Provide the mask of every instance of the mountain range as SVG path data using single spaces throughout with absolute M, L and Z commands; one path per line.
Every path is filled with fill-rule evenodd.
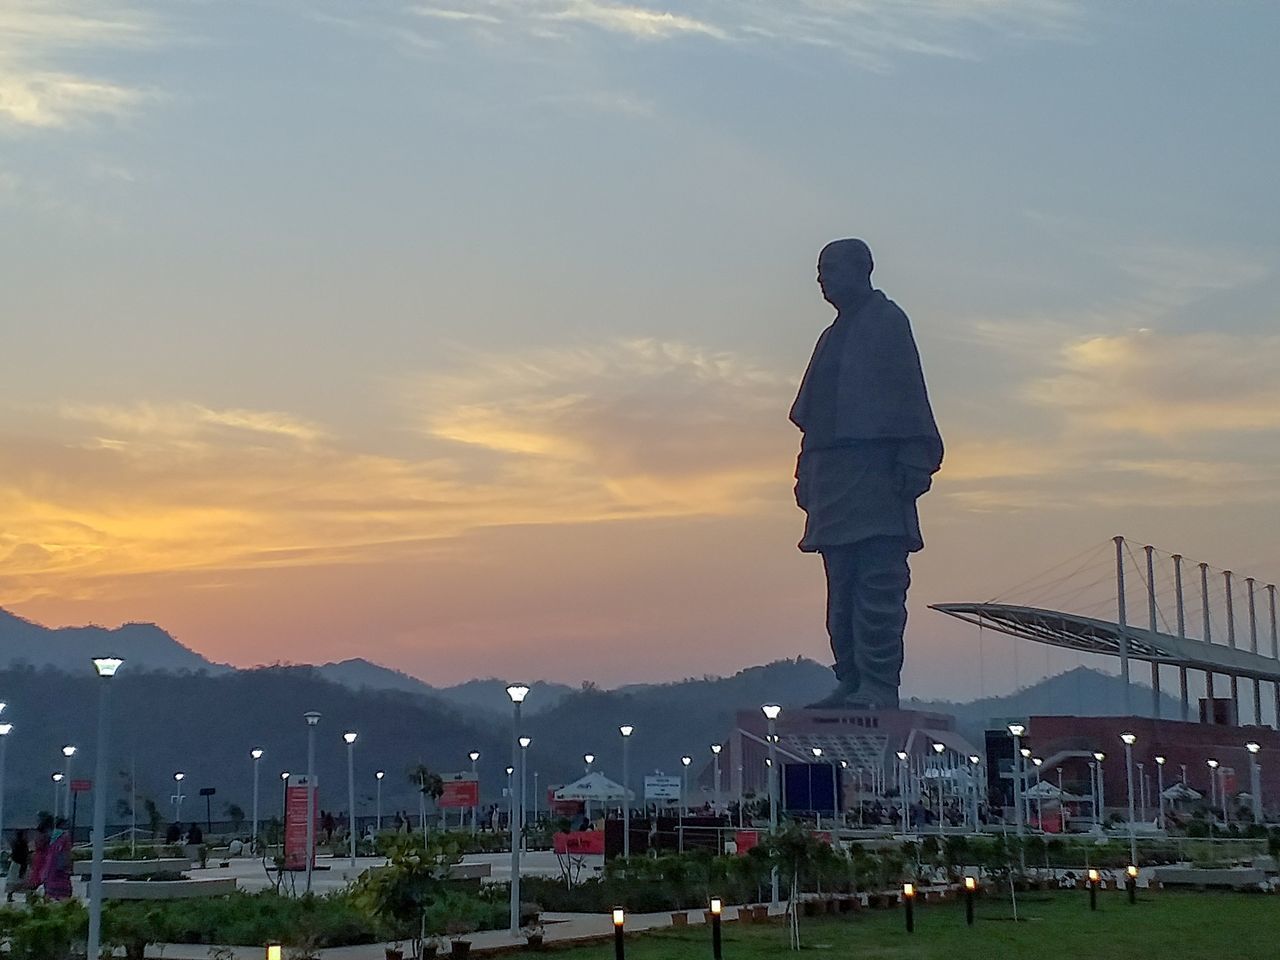
M 501 680 L 478 680 L 438 689 L 406 674 L 358 659 L 313 666 L 275 665 L 244 670 L 211 663 L 150 623 L 51 630 L 5 613 L 0 616 L 0 699 L 10 703 L 4 717 L 16 725 L 8 746 L 8 810 L 19 819 L 51 805 L 50 773 L 62 768 L 61 745 L 78 744 L 72 776 L 92 770 L 97 688 L 85 664 L 88 656 L 110 649 L 130 663 L 112 683 L 113 805 L 127 793 L 123 783 L 132 777 L 140 794 L 168 810 L 176 771 L 185 772 L 187 789 L 215 786 L 219 806 L 232 801 L 248 811 L 252 792 L 251 747 L 266 750 L 261 769 L 263 816 L 279 811 L 278 774 L 305 764 L 307 732 L 300 718 L 308 709 L 322 712 L 316 755 L 321 784 L 346 785 L 346 751 L 339 734 L 348 729 L 360 733 L 354 752 L 358 807 L 371 813 L 375 769 L 388 771 L 383 786 L 384 810 L 413 809 L 417 799 L 406 772 L 419 762 L 444 773 L 468 768 L 467 752 L 478 749 L 484 802 L 500 799 L 510 755 L 510 703 Z M 616 779 L 620 776 L 620 724 L 635 725 L 630 745 L 632 775 L 679 772 L 681 755 L 696 757 L 695 776 L 710 761 L 710 745 L 725 740 L 733 728 L 735 713 L 772 700 L 786 708 L 802 706 L 828 695 L 835 683 L 829 667 L 800 657 L 749 668 L 728 677 L 708 677 L 603 690 L 591 685 L 535 684 L 527 703 L 528 771 L 544 788 L 580 775 L 585 752 L 597 755 L 596 767 Z M 1123 713 L 1123 687 L 1117 677 L 1081 667 L 1010 695 L 962 703 L 904 701 L 903 706 L 954 714 L 960 730 L 977 743 L 989 719 L 1048 712 L 1102 714 Z M 334 806 L 346 807 L 345 790 L 324 791 Z M 1175 716 L 1176 704 L 1166 696 L 1165 716 Z

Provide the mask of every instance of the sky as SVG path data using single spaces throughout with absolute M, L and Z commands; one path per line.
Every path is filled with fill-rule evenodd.
M 927 609 L 928 603 L 987 599 L 1121 534 L 1271 582 L 1280 576 L 1280 317 L 1276 5 L 1048 0 L 433 0 L 165 0 L 8 0 L 0 19 L 0 606 L 49 625 L 155 621 L 210 658 L 240 665 L 366 657 L 441 684 L 492 675 L 615 684 L 718 673 L 799 654 L 827 661 L 821 561 L 796 550 L 803 523 L 790 491 L 798 435 L 785 416 L 815 339 L 832 316 L 813 282 L 818 249 L 833 237 L 862 236 L 877 256 L 875 282 L 911 315 L 948 457 L 921 507 L 927 549 L 914 557 L 904 695 L 965 697 L 1004 690 L 1076 664 L 1068 655 L 986 637 Z

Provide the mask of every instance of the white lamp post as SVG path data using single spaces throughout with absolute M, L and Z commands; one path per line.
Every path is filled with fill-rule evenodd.
M 635 728 L 627 723 L 619 727 L 622 741 L 623 832 L 623 858 L 630 858 L 629 800 L 628 790 L 629 776 L 629 740 Z
M 184 798 L 182 791 L 182 782 L 185 778 L 185 773 L 181 771 L 176 771 L 173 776 L 175 783 L 175 793 L 173 798 L 175 807 L 174 820 L 175 824 L 181 823 L 181 803 Z
M 306 822 L 305 852 L 306 860 L 306 892 L 311 893 L 313 884 L 316 800 L 315 779 L 315 731 L 322 714 L 315 711 L 308 711 L 304 716 L 308 734 L 307 753 Z
M 349 828 L 349 841 L 350 867 L 355 868 L 356 852 L 356 815 L 354 785 L 354 745 L 358 737 L 357 732 L 349 731 L 343 733 L 343 739 L 347 746 L 348 774 Z
M 253 785 L 252 808 L 252 848 L 256 856 L 259 831 L 259 763 L 265 752 L 260 748 L 255 748 L 250 751 L 252 762 Z
M 1023 801 L 1023 810 L 1024 822 L 1029 824 L 1032 813 L 1032 797 L 1030 793 L 1026 782 L 1027 776 L 1027 764 L 1031 760 L 1032 752 L 1030 748 L 1023 747 L 1019 750 L 1022 761 L 1021 769 L 1022 779 Z
M 288 781 L 291 775 L 290 771 L 281 771 L 280 776 L 282 787 L 282 811 L 281 824 L 287 823 L 287 795 Z M 283 853 L 283 829 L 281 835 L 281 848 Z
M 109 681 L 124 662 L 119 657 L 99 657 L 92 660 L 97 675 L 103 681 L 100 685 L 95 773 L 92 842 L 92 858 L 86 958 L 99 958 L 100 948 L 106 796 L 108 739 L 109 735 Z
M 1154 759 L 1157 766 L 1158 816 L 1158 825 L 1161 830 L 1165 830 L 1164 797 L 1164 784 L 1163 771 L 1167 758 L 1162 755 L 1157 755 Z
M 468 757 L 471 762 L 471 772 L 473 776 L 473 780 L 476 784 L 477 798 L 477 803 L 472 805 L 471 830 L 473 835 L 477 833 L 478 827 L 478 788 L 477 763 L 481 756 L 479 751 L 473 750 L 469 752 Z
M 64 773 L 57 771 L 51 775 L 51 780 L 54 785 L 54 803 L 53 810 L 55 821 L 59 813 L 60 807 L 61 785 L 64 779 Z
M 972 802 L 972 816 L 975 834 L 980 832 L 979 811 L 979 769 L 982 759 L 978 754 L 969 755 Z
M 1137 865 L 1136 847 L 1135 809 L 1132 752 L 1132 747 L 1137 738 L 1133 733 L 1125 732 L 1120 735 L 1125 748 L 1129 829 L 1130 847 L 1130 864 Z
M 1103 762 L 1105 758 L 1105 753 L 1097 751 L 1093 754 L 1095 762 L 1096 784 L 1095 819 L 1097 827 L 1100 832 L 1104 829 L 1105 811 L 1105 795 Z
M 809 800 L 814 809 L 817 829 L 821 830 L 820 814 L 814 794 L 813 783 L 813 767 L 820 763 L 823 752 L 822 748 L 814 746 L 811 750 L 815 763 L 809 765 Z
M 12 723 L 0 723 L 0 837 L 3 837 L 4 825 L 5 774 L 5 759 L 7 740 L 13 728 Z M 0 705 L 1 712 L 4 705 Z
M 716 812 L 719 813 L 721 801 L 721 790 L 720 755 L 722 748 L 722 744 L 713 744 L 710 749 L 713 754 L 713 786 L 714 790 L 713 795 Z
M 72 759 L 77 750 L 76 746 L 68 744 L 63 746 L 61 750 L 64 760 L 63 792 L 65 801 L 63 815 L 70 818 L 72 809 L 72 778 L 71 773 Z
M 520 756 L 520 793 L 521 815 L 521 844 L 522 850 L 527 849 L 527 838 L 525 830 L 528 818 L 527 813 L 526 787 L 527 781 L 527 754 L 528 748 L 532 741 L 531 737 L 521 736 L 518 741 L 521 749 Z
M 1043 763 L 1043 759 L 1038 757 L 1032 757 L 1031 760 L 1035 770 L 1036 812 L 1037 810 L 1037 826 L 1041 833 L 1044 833 L 1043 810 L 1043 799 L 1041 790 L 1039 789 L 1041 781 L 1041 767 Z
M 1261 824 L 1263 820 L 1263 812 L 1261 794 L 1260 773 L 1257 755 L 1260 750 L 1260 743 L 1250 741 L 1246 745 L 1250 766 L 1250 771 L 1252 806 L 1253 819 L 1255 824 Z
M 905 836 L 909 831 L 908 786 L 908 774 L 907 769 L 908 755 L 906 751 L 899 750 L 895 753 L 898 760 L 899 791 L 902 815 L 902 829 Z
M 945 745 L 939 742 L 935 742 L 931 745 L 938 763 L 935 769 L 937 784 L 938 807 L 937 811 L 939 835 L 943 834 L 945 821 L 944 812 L 942 756 L 946 749 Z
M 681 761 L 682 765 L 680 794 L 678 812 L 678 848 L 679 852 L 683 852 L 683 822 L 686 792 L 687 771 L 693 759 L 689 756 L 682 756 Z
M 1210 770 L 1210 810 L 1209 823 L 1210 833 L 1212 837 L 1212 820 L 1217 802 L 1216 792 L 1217 788 L 1217 770 L 1220 763 L 1215 759 L 1207 759 L 1206 764 Z
M 381 795 L 382 793 L 382 784 L 385 774 L 384 770 L 375 771 L 376 788 L 375 833 L 381 833 L 382 805 Z
M 776 746 L 778 739 L 776 731 L 776 721 L 783 708 L 777 704 L 764 704 L 761 709 L 768 722 L 768 785 L 770 820 L 770 834 L 776 834 L 778 826 L 779 791 Z M 779 902 L 779 883 L 778 870 L 775 865 L 771 871 L 771 902 L 776 906 Z
M 1024 834 L 1024 829 L 1022 803 L 1022 757 L 1021 738 L 1025 732 L 1024 724 L 1013 723 L 1008 725 L 1008 729 L 1013 738 L 1013 746 L 1014 768 L 1013 772 L 1016 832 L 1020 839 Z
M 509 807 L 511 858 L 510 915 L 510 933 L 514 938 L 520 934 L 520 825 L 523 815 L 521 802 L 519 796 L 523 789 L 522 778 L 520 784 L 512 784 L 517 789 L 509 789 Z M 511 758 L 512 776 L 520 760 L 520 734 L 522 704 L 530 692 L 528 685 L 516 683 L 508 686 L 506 691 L 513 705 L 512 752 Z

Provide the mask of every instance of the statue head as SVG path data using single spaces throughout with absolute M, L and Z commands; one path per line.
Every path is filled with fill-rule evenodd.
M 817 279 L 825 299 L 840 311 L 856 306 L 868 296 L 872 290 L 870 276 L 874 266 L 871 252 L 865 241 L 850 238 L 833 241 L 825 246 L 819 255 Z

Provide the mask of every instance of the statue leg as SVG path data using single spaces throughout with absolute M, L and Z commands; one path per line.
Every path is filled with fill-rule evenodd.
M 846 694 L 858 689 L 860 678 L 855 651 L 858 581 L 858 545 L 845 545 L 825 548 L 821 551 L 827 578 L 827 625 L 834 661 L 834 671 L 840 683 L 840 692 Z
M 894 537 L 875 537 L 857 544 L 856 585 L 852 615 L 853 653 L 860 682 L 858 690 L 860 696 L 881 707 L 897 707 L 903 655 L 903 637 L 907 620 L 906 597 L 910 582 L 907 539 Z

